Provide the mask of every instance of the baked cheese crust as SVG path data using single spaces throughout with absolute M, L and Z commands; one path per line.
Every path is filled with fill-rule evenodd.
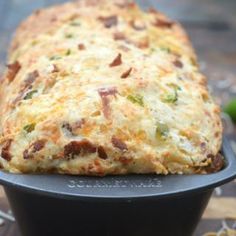
M 145 12 L 132 2 L 118 0 L 83 0 L 76 2 L 60 5 L 37 11 L 21 24 L 17 31 L 11 46 L 8 65 L 0 85 L 0 162 L 3 169 L 16 173 L 49 172 L 79 175 L 98 175 L 135 173 L 178 174 L 205 173 L 219 170 L 222 166 L 222 160 L 218 154 L 221 146 L 222 138 L 222 127 L 219 107 L 215 104 L 206 87 L 206 79 L 199 70 L 195 54 L 187 36 L 180 24 L 171 20 L 154 9 Z

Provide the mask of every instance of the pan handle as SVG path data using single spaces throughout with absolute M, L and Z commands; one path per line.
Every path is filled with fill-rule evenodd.
M 227 136 L 229 137 L 224 136 L 223 141 L 223 149 L 222 147 L 223 154 L 226 160 L 227 160 L 227 164 L 226 169 L 232 176 L 232 177 L 236 177 L 236 154 L 235 150 L 236 146 L 236 140 L 235 142 L 236 137 L 234 136 Z

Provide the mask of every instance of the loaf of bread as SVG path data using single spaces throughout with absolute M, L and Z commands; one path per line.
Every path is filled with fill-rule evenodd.
M 195 54 L 187 36 L 180 24 L 171 20 L 154 9 L 144 12 L 136 4 L 122 0 L 81 0 L 37 11 L 19 26 L 12 43 L 9 55 L 9 60 L 6 71 L 1 81 L 0 92 L 0 163 L 3 169 L 15 173 L 31 173 L 35 172 L 72 174 L 77 175 L 100 175 L 137 173 L 176 174 L 207 173 L 221 170 L 223 161 L 219 153 L 222 139 L 222 127 L 219 108 L 214 102 L 207 89 L 206 80 L 199 70 Z

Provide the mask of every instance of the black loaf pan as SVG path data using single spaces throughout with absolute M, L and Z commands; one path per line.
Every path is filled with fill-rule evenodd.
M 224 139 L 222 151 L 226 161 L 226 165 L 224 169 L 217 173 L 205 175 L 173 176 L 143 175 L 137 175 L 106 177 L 88 177 L 53 175 L 18 175 L 0 172 L 0 181 L 3 185 L 13 211 L 23 236 L 57 236 L 61 235 L 70 236 L 190 236 L 194 231 L 208 202 L 214 188 L 228 182 L 236 177 L 236 159 L 231 148 L 226 139 Z

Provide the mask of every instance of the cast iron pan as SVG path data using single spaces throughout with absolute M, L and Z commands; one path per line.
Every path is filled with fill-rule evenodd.
M 74 176 L 66 175 L 37 175 L 11 174 L 0 171 L 0 183 L 5 186 L 24 190 L 25 191 L 35 193 L 39 192 L 41 194 L 49 196 L 53 196 L 63 198 L 87 198 L 108 199 L 113 200 L 118 199 L 156 197 L 161 198 L 169 196 L 173 196 L 201 191 L 213 188 L 228 182 L 236 177 L 236 158 L 226 138 L 224 138 L 222 149 L 222 153 L 226 160 L 226 166 L 221 172 L 204 175 L 170 175 L 166 176 L 150 175 L 135 175 L 117 176 L 95 177 Z

